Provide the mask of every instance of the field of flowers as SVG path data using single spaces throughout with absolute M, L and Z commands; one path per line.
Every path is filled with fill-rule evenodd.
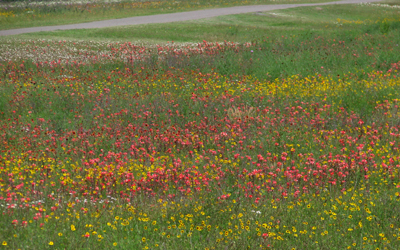
M 343 20 L 338 21 L 345 31 L 323 36 L 317 34 L 268 36 L 263 40 L 246 43 L 228 42 L 171 43 L 147 45 L 124 42 L 108 42 L 26 39 L 0 40 L 0 248 L 9 249 L 314 249 L 400 249 L 400 70 L 398 20 L 357 23 Z M 368 32 L 362 34 L 349 32 L 358 25 Z
M 27 63 L 10 61 L 2 65 L 1 90 L 1 129 L 0 204 L 2 213 L 0 232 L 2 245 L 12 249 L 117 247 L 131 249 L 160 247 L 165 249 L 194 248 L 266 248 L 327 249 L 331 246 L 367 249 L 385 247 L 393 249 L 400 245 L 399 202 L 399 146 L 400 112 L 398 99 L 400 86 L 399 63 L 392 63 L 387 71 L 361 71 L 362 80 L 353 75 L 339 77 L 316 75 L 306 77 L 292 76 L 269 81 L 246 75 L 222 75 L 217 72 L 178 69 L 173 67 L 163 71 L 151 69 L 165 60 L 180 60 L 175 54 L 193 57 L 231 50 L 255 50 L 254 45 L 216 44 L 203 42 L 194 47 L 157 46 L 151 50 L 129 44 L 112 45 L 108 56 L 123 59 L 125 68 L 103 69 L 102 57 L 90 57 L 89 61 L 70 62 L 60 61 Z M 374 108 L 367 114 L 356 113 L 340 104 L 358 95 L 367 96 Z M 148 63 L 137 68 L 129 61 L 139 58 Z M 155 62 L 152 54 L 154 49 L 159 56 Z

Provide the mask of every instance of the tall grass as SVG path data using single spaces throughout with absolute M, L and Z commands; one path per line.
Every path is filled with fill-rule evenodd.
M 152 45 L 139 45 L 127 42 L 81 41 L 30 39 L 3 41 L 0 71 L 0 242 L 2 248 L 20 249 L 157 249 L 398 249 L 400 245 L 399 209 L 400 195 L 399 148 L 400 112 L 399 107 L 400 69 L 397 25 L 381 22 L 364 24 L 367 32 L 360 30 L 358 23 L 342 21 L 342 30 L 330 32 L 307 31 L 303 34 L 271 33 L 248 43 L 204 41 L 190 44 L 173 43 Z

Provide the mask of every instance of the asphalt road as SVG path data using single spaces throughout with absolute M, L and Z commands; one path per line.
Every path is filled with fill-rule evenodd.
M 145 16 L 139 16 L 127 18 L 106 20 L 84 23 L 64 25 L 54 26 L 47 26 L 27 28 L 4 30 L 0 30 L 0 36 L 15 35 L 19 34 L 46 31 L 77 29 L 84 29 L 99 28 L 132 25 L 156 23 L 164 23 L 184 21 L 208 18 L 225 15 L 247 13 L 292 8 L 304 6 L 317 6 L 337 4 L 350 4 L 374 2 L 377 2 L 381 0 L 345 0 L 341 1 L 338 1 L 322 3 L 306 4 L 291 4 L 269 5 L 261 5 L 241 6 L 225 8 L 210 9 L 176 13 Z

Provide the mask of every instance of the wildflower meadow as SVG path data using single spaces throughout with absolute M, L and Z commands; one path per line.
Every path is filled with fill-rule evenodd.
M 159 37 L 145 44 L 116 37 L 106 39 L 72 38 L 68 31 L 53 32 L 47 39 L 33 34 L 0 38 L 0 249 L 396 249 L 400 248 L 400 24 L 398 4 L 388 2 L 384 4 L 330 6 L 329 13 L 347 8 L 349 15 L 301 22 L 291 30 L 296 13 L 319 11 L 312 7 L 258 15 L 248 14 L 237 17 L 252 21 L 251 26 L 218 23 L 218 35 L 190 41 L 164 41 Z M 275 18 L 273 28 L 260 27 L 267 18 Z M 152 26 L 154 33 L 165 26 Z M 249 41 L 250 32 L 259 35 Z M 15 18 L 5 13 L 1 18 Z

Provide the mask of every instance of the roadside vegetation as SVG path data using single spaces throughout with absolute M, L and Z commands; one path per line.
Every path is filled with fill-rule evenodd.
M 149 1 L 135 0 L 111 1 L 95 0 L 97 1 L 65 1 L 61 0 L 55 1 L 10 1 L 0 1 L 0 30 L 8 29 L 30 27 L 69 24 L 137 16 L 171 13 L 204 9 L 228 7 L 246 5 L 271 4 L 282 4 L 305 3 L 327 2 L 331 0 L 238 0 L 234 1 L 228 0 L 199 0 L 195 1 L 189 0 L 172 1 L 168 0 L 153 0 Z
M 399 6 L 394 2 L 382 4 L 338 5 L 302 8 L 222 17 L 196 22 L 136 26 L 106 29 L 63 31 L 27 34 L 0 38 L 0 220 L 0 247 L 7 249 L 257 249 L 398 249 L 400 245 L 400 139 L 400 58 L 400 33 Z

